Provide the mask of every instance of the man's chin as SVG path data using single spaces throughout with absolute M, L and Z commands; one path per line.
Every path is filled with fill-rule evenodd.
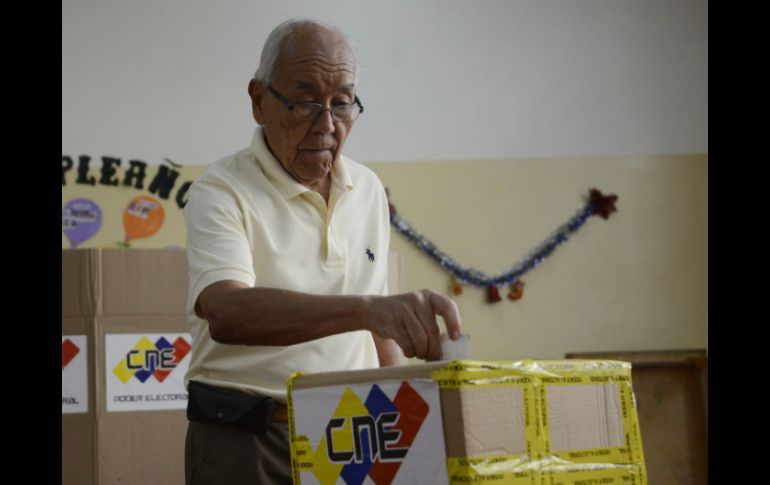
M 322 163 L 314 163 L 312 164 L 304 163 L 301 168 L 301 172 L 292 174 L 297 181 L 308 186 L 316 184 L 322 181 L 329 176 L 333 166 L 333 161 L 326 161 Z

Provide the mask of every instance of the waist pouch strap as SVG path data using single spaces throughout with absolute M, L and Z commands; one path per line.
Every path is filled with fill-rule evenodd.
M 191 380 L 188 386 L 189 396 L 187 410 L 187 416 L 189 420 L 203 423 L 228 425 L 257 434 L 262 434 L 268 429 L 277 402 L 269 397 L 252 395 Z

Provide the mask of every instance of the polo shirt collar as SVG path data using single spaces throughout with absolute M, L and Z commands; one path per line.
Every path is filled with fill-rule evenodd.
M 312 190 L 298 182 L 289 174 L 271 152 L 265 140 L 263 128 L 259 125 L 254 132 L 250 148 L 252 152 L 268 177 L 285 200 Z M 345 191 L 350 191 L 353 187 L 353 182 L 347 169 L 344 156 L 340 156 L 333 166 L 332 171 L 332 184 Z

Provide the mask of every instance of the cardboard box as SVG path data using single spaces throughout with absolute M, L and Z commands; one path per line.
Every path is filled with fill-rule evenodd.
M 82 249 L 62 251 L 62 354 L 63 358 L 62 449 L 62 483 L 76 485 L 126 483 L 169 484 L 184 483 L 184 444 L 187 425 L 185 410 L 186 392 L 147 391 L 140 394 L 142 403 L 131 403 L 118 397 L 130 395 L 109 386 L 134 386 L 140 389 L 157 389 L 175 385 L 177 390 L 185 371 L 184 365 L 189 359 L 184 344 L 189 342 L 189 329 L 186 317 L 187 275 L 186 252 L 178 250 L 117 250 Z M 76 396 L 77 390 L 65 384 L 65 376 L 79 363 L 83 368 L 84 391 Z M 110 338 L 113 347 L 124 341 L 135 347 L 116 358 L 108 346 Z M 152 410 L 131 411 L 131 405 L 145 405 Z M 124 357 L 130 367 L 126 373 L 119 373 Z M 155 410 L 156 406 L 177 407 L 173 409 Z M 169 346 L 158 343 L 169 340 Z M 120 410 L 108 409 L 123 406 Z
M 646 475 L 628 363 L 612 361 L 524 361 L 508 362 L 451 361 L 363 371 L 295 375 L 288 382 L 294 479 L 296 484 L 434 484 L 447 483 L 522 484 L 531 485 L 646 484 Z
M 185 250 L 145 249 L 79 249 L 62 251 L 62 483 L 76 485 L 110 484 L 114 483 L 169 484 L 184 483 L 184 446 L 187 423 L 185 411 L 187 392 L 179 389 L 186 367 L 185 341 L 190 342 L 186 312 L 188 275 Z M 400 256 L 392 251 L 389 255 L 389 284 L 392 291 L 398 291 L 402 281 Z M 140 364 L 156 364 L 172 357 L 177 360 L 164 376 L 163 372 L 141 374 L 130 368 Z M 118 389 L 129 384 L 156 389 L 151 392 L 123 392 Z M 123 362 L 109 348 L 126 344 L 130 345 Z M 162 383 L 175 385 L 176 391 L 159 391 Z M 152 409 L 159 406 L 176 407 L 168 410 Z M 166 344 L 158 344 L 164 336 Z M 137 375 L 145 379 L 140 384 Z M 164 377 L 161 384 L 156 376 Z

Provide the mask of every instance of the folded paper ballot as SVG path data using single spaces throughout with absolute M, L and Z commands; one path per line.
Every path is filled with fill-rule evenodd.
M 467 359 L 471 359 L 470 352 L 470 336 L 467 334 L 462 334 L 458 340 L 451 340 L 447 334 L 441 334 L 441 361 L 448 360 Z

